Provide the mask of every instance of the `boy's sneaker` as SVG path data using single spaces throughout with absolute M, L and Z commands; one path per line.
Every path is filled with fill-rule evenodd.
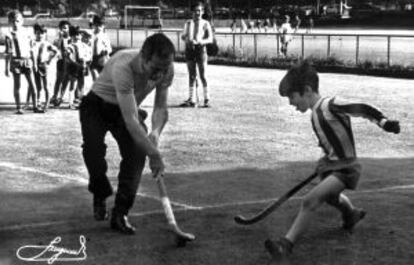
M 25 113 L 21 110 L 23 109 L 17 109 L 15 113 L 15 114 L 20 115 L 24 114 Z
M 195 103 L 191 100 L 189 99 L 183 102 L 183 103 L 178 106 L 180 107 L 195 107 Z
M 356 224 L 364 218 L 366 214 L 366 211 L 362 209 L 358 208 L 355 208 L 352 212 L 352 214 L 342 216 L 343 220 L 343 223 L 342 228 L 347 231 L 352 232 L 352 231 Z
M 293 244 L 287 239 L 283 237 L 282 237 L 274 241 L 267 239 L 264 243 L 265 247 L 272 257 L 273 260 L 278 261 L 282 261 L 287 259 L 291 255 L 292 251 Z
M 41 108 L 37 107 L 33 109 L 33 112 L 36 113 L 45 113 L 45 110 Z
M 203 108 L 204 106 L 204 108 L 208 108 L 211 107 L 208 99 L 205 99 L 204 102 Z

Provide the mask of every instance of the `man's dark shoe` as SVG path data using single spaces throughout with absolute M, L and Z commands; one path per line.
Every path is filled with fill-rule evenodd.
M 366 213 L 366 211 L 362 209 L 358 208 L 355 208 L 350 215 L 343 215 L 343 223 L 342 228 L 347 231 L 352 232 L 357 223 L 358 223 L 365 217 Z
M 265 247 L 268 252 L 269 252 L 271 256 L 274 261 L 284 261 L 288 259 L 292 252 L 292 250 L 293 244 L 287 239 L 283 237 L 282 237 L 274 241 L 267 239 L 264 243 Z
M 193 107 L 191 108 L 195 107 L 195 103 L 191 100 L 189 99 L 183 102 L 183 103 L 178 106 L 180 107 Z
M 109 217 L 108 212 L 106 208 L 106 204 L 105 199 L 98 198 L 94 197 L 93 206 L 93 212 L 95 220 L 100 221 L 107 220 Z
M 120 232 L 127 235 L 131 235 L 135 234 L 135 227 L 130 224 L 126 215 L 118 213 L 114 210 L 113 209 L 110 224 L 111 228 Z

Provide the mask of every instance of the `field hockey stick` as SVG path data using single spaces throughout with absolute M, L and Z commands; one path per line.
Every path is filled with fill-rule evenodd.
M 262 220 L 263 219 L 279 207 L 286 201 L 311 181 L 319 175 L 315 171 L 314 173 L 301 182 L 286 193 L 281 197 L 274 202 L 272 203 L 259 213 L 251 218 L 247 218 L 240 215 L 234 217 L 235 222 L 242 225 L 250 225 Z
M 178 247 L 184 247 L 188 241 L 192 241 L 195 240 L 195 236 L 192 234 L 183 232 L 178 226 L 176 221 L 175 218 L 169 198 L 167 194 L 166 187 L 163 180 L 163 175 L 159 173 L 157 173 L 154 177 L 157 183 L 158 188 L 161 199 L 162 206 L 166 216 L 170 230 L 175 234 L 175 242 Z

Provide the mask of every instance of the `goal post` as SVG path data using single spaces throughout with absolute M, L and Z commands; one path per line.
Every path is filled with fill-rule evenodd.
M 124 14 L 123 25 L 125 29 L 130 28 L 162 28 L 161 11 L 160 7 L 156 6 L 151 6 L 129 5 L 125 5 L 124 10 Z

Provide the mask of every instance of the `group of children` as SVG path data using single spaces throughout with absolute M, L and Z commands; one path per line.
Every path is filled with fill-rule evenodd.
M 33 28 L 35 37 L 23 28 L 23 15 L 15 9 L 8 14 L 8 18 L 11 29 L 5 38 L 6 50 L 6 60 L 5 73 L 7 77 L 11 71 L 13 76 L 14 86 L 14 96 L 17 110 L 15 114 L 23 114 L 23 109 L 28 108 L 31 100 L 34 113 L 46 113 L 50 103 L 57 108 L 62 104 L 68 85 L 69 87 L 69 108 L 76 109 L 83 95 L 85 76 L 90 74 L 95 81 L 112 52 L 112 48 L 109 39 L 104 31 L 104 20 L 96 15 L 93 20 L 93 33 L 91 34 L 65 20 L 59 22 L 59 38 L 52 43 L 48 41 L 46 36 L 47 30 L 44 25 L 35 24 Z M 50 76 L 50 64 L 56 57 L 56 77 L 54 86 L 53 95 L 49 98 L 48 80 Z M 28 85 L 28 89 L 25 107 L 22 107 L 20 95 L 22 73 L 25 77 Z M 45 95 L 44 104 L 40 104 L 40 96 L 43 91 Z

